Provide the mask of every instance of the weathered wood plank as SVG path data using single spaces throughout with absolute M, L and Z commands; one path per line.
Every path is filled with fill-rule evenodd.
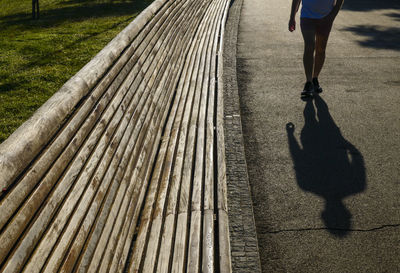
M 214 228 L 214 210 L 204 210 L 203 231 L 203 251 L 202 255 L 203 259 L 202 264 L 202 272 L 206 273 L 210 273 L 215 272 L 215 257 Z
M 216 268 L 215 255 L 215 240 L 214 235 L 215 231 L 214 222 L 214 196 L 216 196 L 214 185 L 214 166 L 217 162 L 214 162 L 214 132 L 216 124 L 214 122 L 215 114 L 214 110 L 216 97 L 216 65 L 219 35 L 221 24 L 222 15 L 221 14 L 225 5 L 226 1 L 220 1 L 218 13 L 217 23 L 211 35 L 214 35 L 213 40 L 212 48 L 209 53 L 211 62 L 210 72 L 209 95 L 207 114 L 207 134 L 205 164 L 206 169 L 205 174 L 204 213 L 203 225 L 202 258 L 202 272 L 215 272 Z
M 202 211 L 191 211 L 190 231 L 190 235 L 191 234 L 189 242 L 189 249 L 187 265 L 187 272 L 192 273 L 196 273 L 200 272 L 201 256 L 201 252 L 200 248 L 201 242 L 202 225 L 201 226 L 202 218 Z M 198 237 L 193 235 L 198 234 Z
M 206 158 L 205 162 L 206 166 L 205 185 L 204 206 L 203 235 L 203 251 L 202 272 L 213 272 L 216 270 L 215 237 L 214 239 L 215 229 L 214 223 L 215 219 L 214 205 L 216 193 L 215 190 L 218 190 L 214 186 L 215 183 L 214 178 L 214 172 L 216 171 L 213 166 L 217 164 L 214 160 L 214 149 L 215 145 L 214 138 L 214 130 L 216 129 L 215 118 L 216 113 L 214 112 L 216 100 L 216 78 L 217 74 L 216 69 L 217 53 L 219 42 L 219 35 L 221 26 L 222 14 L 227 1 L 221 1 L 216 28 L 213 33 L 214 35 L 214 41 L 211 56 L 212 61 L 210 71 L 210 91 L 207 118 L 207 135 Z
M 208 207 L 213 204 L 213 170 L 212 161 L 207 162 L 207 156 L 210 152 L 209 147 L 213 147 L 213 139 L 206 135 L 208 129 L 205 121 L 209 119 L 209 101 L 213 99 L 213 91 L 210 87 L 210 80 L 212 73 L 210 77 L 210 70 L 215 59 L 211 59 L 214 40 L 214 34 L 218 20 L 218 14 L 221 7 L 221 1 L 215 1 L 213 16 L 210 20 L 210 26 L 207 33 L 208 40 L 207 45 L 204 49 L 202 55 L 205 56 L 204 76 L 202 90 L 202 102 L 201 113 L 199 119 L 199 125 L 197 134 L 198 138 L 196 154 L 196 161 L 195 166 L 198 171 L 195 170 L 194 181 L 194 187 L 192 195 L 192 212 L 190 224 L 189 246 L 187 272 L 199 272 L 201 267 L 201 261 L 198 257 L 203 257 L 203 265 L 206 257 L 200 255 L 202 242 L 202 233 L 204 237 L 205 232 L 204 227 L 202 232 L 202 218 L 197 215 L 203 210 L 202 203 L 202 199 L 203 195 L 202 190 L 204 186 L 204 207 Z M 211 121 L 213 119 L 211 111 Z M 208 173 L 210 176 L 206 176 Z M 203 243 L 203 249 L 205 247 Z
M 221 41 L 219 45 L 218 57 L 218 67 L 217 72 L 218 78 L 217 83 L 218 87 L 217 102 L 217 128 L 218 166 L 218 208 L 227 211 L 227 198 L 226 175 L 225 151 L 224 130 L 224 123 L 223 84 L 223 48 L 224 28 L 221 28 Z M 229 3 L 227 3 L 225 9 L 222 24 L 224 27 L 226 21 L 227 15 L 229 8 Z
M 217 72 L 218 78 L 217 85 L 218 83 L 217 104 L 217 142 L 218 172 L 218 223 L 219 233 L 218 231 L 219 239 L 219 255 L 220 273 L 228 273 L 232 272 L 231 261 L 230 241 L 229 234 L 229 223 L 227 211 L 228 211 L 227 198 L 227 188 L 225 154 L 224 127 L 224 118 L 223 85 L 223 46 L 225 26 L 228 14 L 229 6 L 229 1 L 227 1 L 225 7 L 220 36 L 220 41 L 218 55 L 218 65 Z
M 219 250 L 218 257 L 219 255 L 220 272 L 223 273 L 231 273 L 232 271 L 231 258 L 231 254 L 229 234 L 229 221 L 227 212 L 224 210 L 220 209 L 219 211 L 218 209 L 218 234 L 219 236 L 218 240 L 219 244 Z

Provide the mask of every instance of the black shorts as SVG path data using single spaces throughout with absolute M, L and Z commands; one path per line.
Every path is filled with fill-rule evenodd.
M 332 28 L 333 22 L 332 20 L 328 20 L 324 18 L 319 19 L 305 18 L 300 18 L 300 26 L 303 32 L 304 31 L 309 31 L 313 30 L 318 35 L 324 36 L 328 36 L 329 35 Z

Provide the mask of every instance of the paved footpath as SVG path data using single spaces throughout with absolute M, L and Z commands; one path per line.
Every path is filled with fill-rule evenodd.
M 287 31 L 291 0 L 244 0 L 239 28 L 238 47 L 238 77 L 246 155 L 253 198 L 256 223 L 263 272 L 400 272 L 400 3 L 396 1 L 348 0 L 335 22 L 328 46 L 326 64 L 319 79 L 325 91 L 313 101 L 303 102 L 299 96 L 304 84 L 304 77 L 302 65 L 302 40 L 299 28 L 293 33 Z

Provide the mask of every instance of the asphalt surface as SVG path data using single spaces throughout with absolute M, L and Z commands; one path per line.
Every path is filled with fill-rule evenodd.
M 298 19 L 297 30 L 291 34 L 287 29 L 291 0 L 244 0 L 239 28 L 237 66 L 240 99 L 246 158 L 248 166 L 263 272 L 400 272 L 400 1 L 374 1 L 348 0 L 336 19 L 328 44 L 326 63 L 319 78 L 324 93 L 310 101 L 301 101 L 300 95 L 305 79 L 302 63 L 303 44 Z

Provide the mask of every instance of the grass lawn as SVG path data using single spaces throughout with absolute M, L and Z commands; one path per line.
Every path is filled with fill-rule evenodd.
M 0 143 L 4 141 L 7 137 L 25 121 L 54 93 L 72 76 L 78 71 L 143 10 L 154 0 L 40 0 L 40 20 L 31 20 L 31 0 L 0 0 Z

